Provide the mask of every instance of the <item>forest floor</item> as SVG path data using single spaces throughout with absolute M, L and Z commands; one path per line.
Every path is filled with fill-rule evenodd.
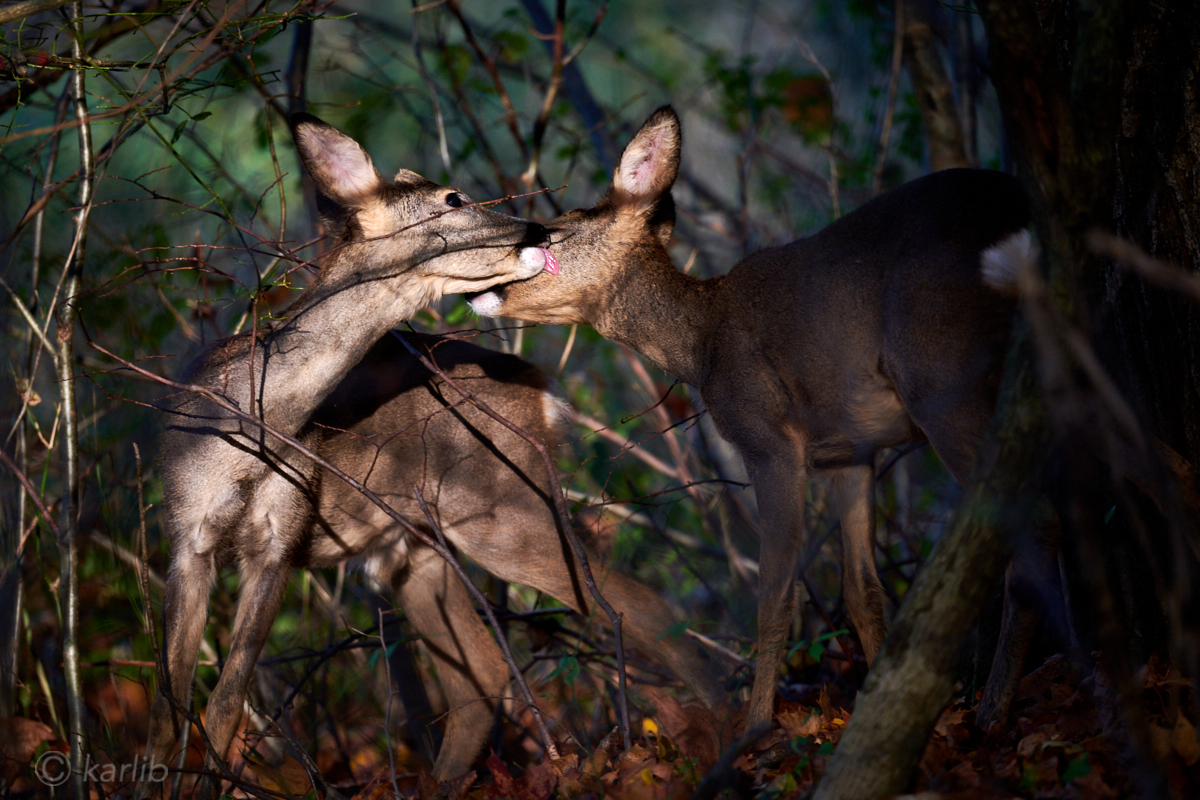
M 683 705 L 667 690 L 637 686 L 632 746 L 624 752 L 616 729 L 594 742 L 560 741 L 558 760 L 543 760 L 529 713 L 517 714 L 500 752 L 482 755 L 475 770 L 441 785 L 429 775 L 428 764 L 401 740 L 383 737 L 374 714 L 341 713 L 312 749 L 308 767 L 318 769 L 325 783 L 316 796 L 386 800 L 398 795 L 419 800 L 549 800 L 554 797 L 641 800 L 714 796 L 727 790 L 735 797 L 804 798 L 819 780 L 853 714 L 852 705 L 862 666 L 827 657 L 820 662 L 821 684 L 792 684 L 788 697 L 778 696 L 772 728 L 754 742 L 734 742 L 743 727 L 741 713 L 715 714 L 696 705 Z M 974 726 L 974 709 L 961 701 L 947 709 L 935 727 L 922 758 L 914 791 L 922 800 L 937 798 L 1118 798 L 1146 796 L 1137 780 L 1138 770 L 1112 688 L 1090 658 L 1080 654 L 1052 656 L 1022 680 L 1008 723 L 989 733 Z M 1167 778 L 1167 798 L 1200 798 L 1200 744 L 1190 715 L 1194 698 L 1189 681 L 1154 658 L 1139 672 L 1142 706 L 1155 754 Z M 67 751 L 50 726 L 32 720 L 0 719 L 0 749 L 5 755 L 2 774 L 11 796 L 50 796 L 32 770 L 47 754 Z M 309 772 L 286 744 L 276 758 L 261 756 L 264 740 L 251 734 L 244 741 L 256 745 L 254 753 L 243 751 L 230 764 L 246 783 L 233 795 L 275 798 L 315 796 Z M 112 680 L 90 686 L 88 701 L 110 735 L 144 728 L 149 703 L 144 683 Z M 569 701 L 559 674 L 536 687 L 547 714 L 558 719 L 573 712 L 554 704 L 580 701 L 576 694 Z M 102 778 L 91 792 L 95 798 L 130 796 L 128 782 Z M 185 769 L 193 773 L 202 769 L 202 749 L 193 747 Z M 193 794 L 186 779 L 182 798 Z M 121 757 L 132 759 L 136 745 Z

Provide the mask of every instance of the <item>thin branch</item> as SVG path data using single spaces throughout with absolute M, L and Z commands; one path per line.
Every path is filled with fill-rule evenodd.
M 887 101 L 877 151 L 876 162 L 873 172 L 871 191 L 873 197 L 878 195 L 882 187 L 882 174 L 886 163 L 888 146 L 891 134 L 898 91 L 904 44 L 905 17 L 904 12 L 906 0 L 896 0 L 894 15 L 894 36 Z
M 22 2 L 17 2 L 0 10 L 0 24 L 6 24 L 44 11 L 56 9 L 69 4 L 74 0 L 26 0 Z
M 86 252 L 87 229 L 94 188 L 95 168 L 84 70 L 71 73 L 72 104 L 78 128 L 80 179 L 73 251 L 65 267 L 64 300 L 59 309 L 58 344 L 56 363 L 61 394 L 64 427 L 63 448 L 61 523 L 57 539 L 60 556 L 60 604 L 62 619 L 63 668 L 69 717 L 71 788 L 74 800 L 88 800 L 86 768 L 87 748 L 84 734 L 87 726 L 79 666 L 79 611 L 77 542 L 81 485 L 79 473 L 79 431 L 76 386 L 73 373 L 74 361 L 73 341 L 82 289 L 82 275 Z M 72 56 L 77 59 L 85 57 L 82 0 L 75 0 L 71 14 Z
M 120 357 L 90 339 L 90 346 L 132 371 L 177 390 L 202 396 L 235 418 L 252 425 L 274 438 L 286 444 L 298 453 L 346 483 L 365 497 L 409 533 L 441 556 L 461 580 L 471 597 L 488 612 L 489 621 L 495 621 L 486 600 L 470 580 L 453 553 L 442 544 L 415 526 L 370 489 L 307 447 L 297 439 L 276 429 L 258 417 L 245 412 L 221 394 L 202 386 L 175 382 L 153 373 Z M 509 661 L 509 667 L 533 710 L 535 717 L 540 715 L 524 677 L 515 661 Z M 557 753 L 552 741 L 548 739 L 544 742 L 548 753 Z M 503 643 L 502 650 L 507 650 L 507 643 Z M 434 366 L 430 371 L 438 372 Z M 497 627 L 497 637 L 501 638 Z
M 1200 276 L 1189 273 L 1180 268 L 1169 265 L 1150 256 L 1134 243 L 1098 229 L 1089 233 L 1086 238 L 1086 243 L 1092 252 L 1110 259 L 1130 269 L 1148 282 L 1160 287 L 1177 293 L 1196 303 L 1200 303 Z
M 473 396 L 437 366 L 429 357 L 419 352 L 409 340 L 393 330 L 393 335 L 419 360 L 426 369 L 438 375 L 443 381 L 485 414 L 502 425 L 534 447 L 542 457 L 547 473 L 550 491 L 560 526 L 579 561 L 586 585 L 596 602 L 607 614 L 613 627 L 618 666 L 619 708 L 624 742 L 626 749 L 630 748 L 625 661 L 622 631 L 622 618 L 602 596 L 593 576 L 586 550 L 578 538 L 567 511 L 563 489 L 546 444 L 496 412 L 485 402 Z

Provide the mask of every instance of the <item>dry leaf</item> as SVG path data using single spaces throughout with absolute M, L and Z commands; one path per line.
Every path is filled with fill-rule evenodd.
M 1176 724 L 1171 735 L 1171 746 L 1189 768 L 1200 759 L 1200 744 L 1197 740 L 1196 729 L 1183 713 L 1179 713 Z
M 720 745 L 717 735 L 717 724 L 711 712 L 699 706 L 683 707 L 673 696 L 656 694 L 654 698 L 659 721 L 663 728 L 685 758 L 696 758 L 700 773 L 706 772 L 720 757 Z
M 313 788 L 306 769 L 297 759 L 285 754 L 281 763 L 277 765 L 268 764 L 251 753 L 246 753 L 245 757 L 252 767 L 261 785 L 272 791 L 288 795 L 304 796 Z
M 801 707 L 800 709 L 781 712 L 776 718 L 791 739 L 799 736 L 812 737 L 820 730 L 822 722 L 822 713 L 814 709 L 805 709 Z

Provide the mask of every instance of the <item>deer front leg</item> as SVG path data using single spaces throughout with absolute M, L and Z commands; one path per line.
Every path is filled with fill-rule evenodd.
M 241 719 L 249 681 L 253 674 L 256 662 L 278 612 L 290 573 L 290 564 L 280 559 L 247 554 L 243 556 L 238 604 L 228 658 L 207 706 L 205 731 L 212 748 L 206 761 L 206 772 L 219 772 L 213 759 L 214 753 L 224 758 Z M 221 781 L 210 777 L 201 782 L 200 800 L 212 800 Z
M 848 611 L 860 639 L 868 665 L 872 664 L 886 634 L 883 611 L 884 593 L 877 571 L 874 553 L 876 541 L 876 514 L 874 492 L 874 471 L 871 463 L 832 470 L 834 493 L 842 530 L 843 554 L 843 583 Z
M 803 459 L 764 458 L 760 460 L 747 459 L 762 520 L 762 540 L 760 544 L 760 577 L 758 657 L 746 729 L 771 721 L 779 668 L 796 602 L 794 579 L 797 559 L 803 536 L 803 523 L 807 470 Z
M 408 564 L 392 578 L 398 604 L 420 636 L 437 667 L 437 672 L 449 706 L 442 746 L 434 765 L 433 776 L 438 781 L 451 780 L 467 771 L 482 747 L 491 725 L 498 697 L 509 683 L 509 671 L 497 644 L 479 618 L 473 603 L 458 577 L 440 556 L 431 549 L 417 546 L 411 549 Z
M 166 683 L 159 685 L 157 695 L 152 706 L 146 760 L 151 766 L 161 764 L 173 767 L 172 759 L 178 739 L 179 723 L 183 721 L 175 712 L 169 696 L 173 696 L 178 705 L 190 709 L 190 692 L 199 647 L 206 623 L 209 598 L 216 571 L 212 553 L 198 553 L 185 546 L 177 546 L 172 563 L 165 592 L 163 658 Z M 155 782 L 145 781 L 138 784 L 135 796 L 140 800 L 151 796 L 159 786 Z

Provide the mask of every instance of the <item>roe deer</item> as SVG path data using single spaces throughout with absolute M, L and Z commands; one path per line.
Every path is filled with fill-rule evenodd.
M 504 284 L 469 299 L 476 313 L 543 323 L 587 323 L 607 337 L 625 344 L 698 389 L 719 431 L 738 448 L 755 489 L 761 518 L 759 652 L 747 726 L 770 720 L 780 657 L 795 604 L 793 581 L 801 541 L 806 479 L 810 468 L 829 471 L 842 526 L 844 595 L 869 663 L 884 639 L 883 592 L 875 567 L 874 452 L 927 438 L 957 480 L 966 479 L 993 412 L 1016 302 L 985 282 L 984 265 L 998 288 L 1032 251 L 1027 204 L 1015 178 L 984 170 L 951 170 L 930 175 L 880 196 L 810 237 L 747 256 L 725 275 L 703 281 L 680 273 L 664 247 L 674 227 L 674 204 L 669 192 L 679 169 L 681 134 L 675 111 L 665 106 L 652 115 L 626 147 L 606 196 L 592 208 L 568 212 L 548 225 L 560 274 Z
M 280 318 L 260 326 L 255 336 L 242 335 L 214 343 L 187 368 L 185 381 L 208 387 L 280 431 L 314 444 L 321 434 L 311 425 L 314 413 L 364 355 L 391 328 L 443 293 L 483 289 L 500 281 L 529 277 L 546 267 L 545 251 L 533 246 L 545 240 L 543 227 L 472 206 L 462 194 L 402 169 L 391 184 L 383 180 L 365 151 L 352 139 L 310 115 L 293 116 L 293 135 L 300 157 L 321 194 L 322 209 L 336 233 L 336 245 L 324 260 L 319 277 Z M 160 445 L 172 562 L 165 596 L 163 656 L 166 680 L 153 704 L 147 755 L 164 764 L 176 741 L 176 718 L 165 692 L 187 704 L 211 588 L 220 565 L 237 561 L 242 587 L 228 657 L 208 706 L 206 729 L 215 750 L 224 756 L 241 715 L 248 679 L 278 608 L 291 569 L 310 545 L 311 489 L 318 478 L 315 465 L 197 394 L 175 397 Z M 209 796 L 215 787 L 208 781 L 202 793 Z
M 418 527 L 429 530 L 411 489 L 419 485 L 449 543 L 483 569 L 504 580 L 539 589 L 585 615 L 594 611 L 594 601 L 584 584 L 580 567 L 558 523 L 544 462 L 532 446 L 468 402 L 427 370 L 391 335 L 380 341 L 332 394 L 313 420 L 324 432 L 317 451 L 335 466 L 366 484 Z M 484 743 L 497 697 L 511 679 L 498 647 L 479 618 L 465 588 L 439 555 L 411 539 L 379 508 L 339 479 L 320 477 L 312 542 L 298 560 L 316 566 L 334 564 L 357 552 L 369 576 L 394 589 L 397 601 L 435 661 L 450 711 L 433 775 L 443 781 L 466 771 Z M 463 342 L 416 335 L 409 339 L 460 386 L 533 436 L 552 443 L 556 439 L 561 403 L 548 389 L 544 374 L 526 361 Z M 682 679 L 704 704 L 713 708 L 724 694 L 703 653 L 692 639 L 664 637 L 675 621 L 666 604 L 650 588 L 615 572 L 604 574 L 594 553 L 588 555 L 604 598 L 622 615 L 626 642 Z

